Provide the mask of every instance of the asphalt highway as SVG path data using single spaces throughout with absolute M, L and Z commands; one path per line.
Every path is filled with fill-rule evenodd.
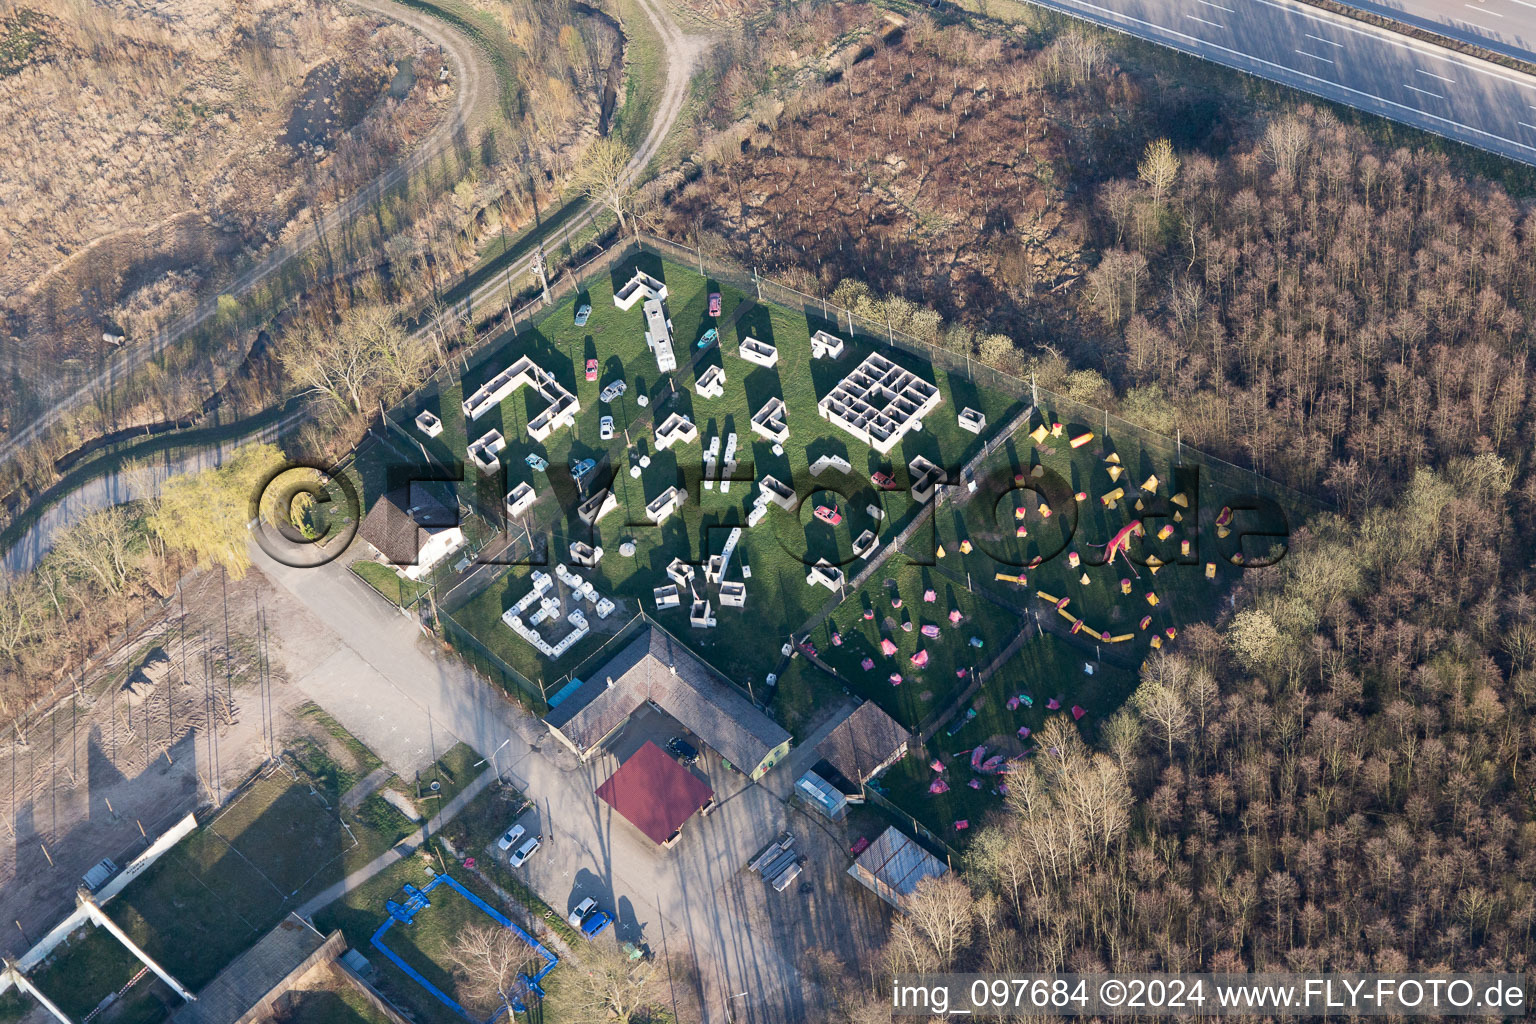
M 1291 0 L 1032 0 L 1040 5 L 1112 28 L 1530 164 L 1536 164 L 1536 78 Z M 1465 0 L 1490 12 L 1496 7 L 1526 4 L 1536 16 L 1536 0 Z M 1401 0 L 1430 11 L 1449 7 L 1452 0 Z
M 1341 0 L 1351 7 L 1389 18 L 1457 40 L 1471 43 L 1524 60 L 1536 62 L 1536 3 L 1531 0 Z

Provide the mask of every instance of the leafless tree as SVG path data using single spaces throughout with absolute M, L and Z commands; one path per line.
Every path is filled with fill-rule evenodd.
M 515 1002 L 519 1001 L 522 989 L 519 979 L 539 958 L 525 942 L 509 929 L 487 925 L 470 925 L 455 938 L 448 951 L 461 997 L 482 1014 L 506 1009 L 509 1020 L 515 1017 Z

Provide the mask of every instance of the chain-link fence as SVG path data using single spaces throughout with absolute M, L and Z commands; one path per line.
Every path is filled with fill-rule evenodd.
M 1004 394 L 1026 397 L 1041 414 L 1056 422 L 1101 432 L 1105 442 L 1119 448 L 1135 446 L 1167 465 L 1184 466 L 1194 463 L 1214 469 L 1230 483 L 1238 481 L 1289 508 L 1317 508 L 1320 502 L 1257 473 L 1183 445 L 1178 437 L 1169 437 L 977 361 L 968 353 L 943 348 L 831 301 L 765 277 L 727 257 L 656 237 L 640 235 L 601 249 L 585 262 L 567 269 L 551 283 L 548 301 L 542 295 L 514 310 L 504 303 L 504 314 L 476 333 L 475 341 L 432 375 L 422 388 L 382 416 L 392 446 L 415 455 L 453 475 L 462 471 L 462 460 L 434 450 L 415 435 L 413 411 L 441 402 L 444 392 L 541 319 L 540 312 L 626 261 L 644 253 L 678 263 L 763 301 L 801 312 L 810 320 L 870 345 L 884 345 Z M 549 697 L 578 673 L 570 673 L 554 684 L 531 680 L 488 649 L 454 613 L 511 572 L 511 563 L 525 559 L 536 546 L 528 531 L 507 535 L 502 548 L 489 541 L 482 546 L 496 564 L 476 565 L 437 599 L 445 630 L 472 662 L 498 681 L 546 705 Z M 462 500 L 492 527 L 506 527 L 501 497 L 477 477 L 472 487 L 463 488 Z M 1017 423 L 997 432 L 972 466 L 1006 443 Z M 635 627 L 636 617 L 620 634 Z

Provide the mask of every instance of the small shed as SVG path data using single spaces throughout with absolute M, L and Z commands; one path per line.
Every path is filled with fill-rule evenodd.
M 950 868 L 892 825 L 858 856 L 848 873 L 892 906 L 902 910 L 905 900 L 924 878 L 943 876 Z

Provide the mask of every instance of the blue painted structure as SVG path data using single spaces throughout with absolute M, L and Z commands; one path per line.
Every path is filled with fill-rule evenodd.
M 371 944 L 397 967 L 455 1013 L 474 1024 L 491 1024 L 502 1016 L 505 1007 L 500 1008 L 483 1022 L 477 1020 L 461 1005 L 429 981 L 384 944 L 383 938 L 388 930 L 396 924 L 409 926 L 418 912 L 430 908 L 431 902 L 427 894 L 440 885 L 446 885 L 456 891 L 478 909 L 503 927 L 511 930 L 546 962 L 534 975 L 523 974 L 519 979 L 525 991 L 542 997 L 544 993 L 540 983 L 558 963 L 558 958 L 539 942 L 452 877 L 440 873 L 422 890 L 408 883 L 402 888 L 407 900 L 402 904 L 392 900 L 386 901 L 387 918 L 371 937 Z M 527 1000 L 520 994 L 512 999 L 515 1012 L 524 1012 L 528 1009 Z

